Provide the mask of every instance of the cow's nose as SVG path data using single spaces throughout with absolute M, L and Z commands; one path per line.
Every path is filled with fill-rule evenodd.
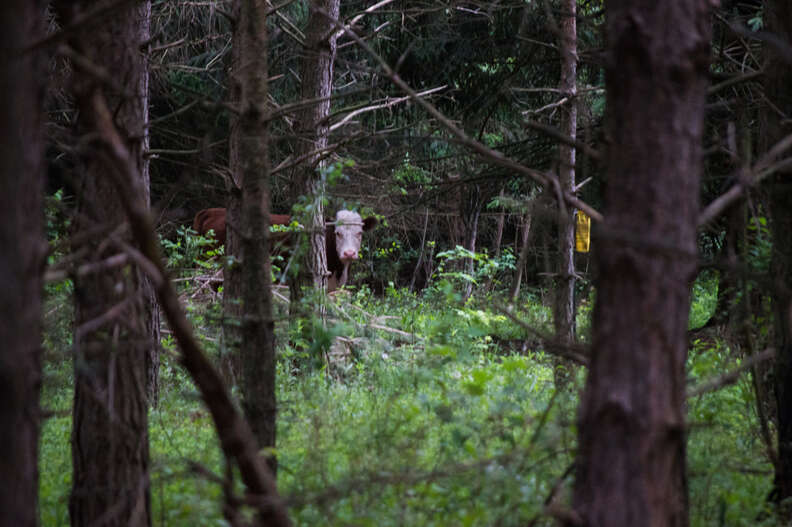
M 347 259 L 352 260 L 357 259 L 357 255 L 356 251 L 352 250 L 345 250 L 343 253 L 343 259 Z

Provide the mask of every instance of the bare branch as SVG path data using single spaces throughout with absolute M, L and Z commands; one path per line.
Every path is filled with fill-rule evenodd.
M 81 266 L 73 273 L 65 269 L 51 269 L 47 271 L 44 276 L 44 281 L 47 283 L 57 282 L 69 278 L 72 274 L 81 277 L 118 267 L 125 265 L 128 261 L 128 255 L 121 253 L 112 256 L 101 261 L 88 263 Z
M 720 83 L 712 86 L 708 90 L 708 95 L 712 95 L 724 89 L 734 85 L 752 80 L 764 74 L 764 70 L 759 70 L 750 72 L 743 75 L 735 76 Z
M 495 303 L 493 307 L 512 321 L 533 334 L 543 342 L 548 353 L 562 357 L 583 366 L 587 366 L 589 361 L 587 355 L 587 350 L 581 346 L 575 346 L 559 345 L 553 337 L 533 327 L 517 317 L 507 309 Z
M 117 79 L 112 76 L 108 70 L 96 64 L 83 55 L 79 53 L 70 46 L 65 44 L 58 46 L 57 53 L 62 56 L 69 59 L 75 67 L 115 92 L 126 98 L 136 97 L 134 93 L 117 83 Z
M 775 161 L 779 156 L 792 147 L 792 133 L 777 143 L 758 160 L 748 173 L 742 174 L 738 181 L 725 193 L 709 204 L 700 214 L 698 220 L 698 227 L 700 228 L 715 219 L 732 204 L 741 198 L 746 191 L 755 186 L 780 167 L 785 165 L 788 160 Z
M 366 9 L 361 13 L 352 18 L 346 25 L 348 27 L 352 27 L 361 19 L 366 15 L 371 13 L 384 6 L 392 2 L 394 0 L 381 0 L 381 1 L 371 6 Z M 346 29 L 342 29 L 336 33 L 336 37 L 340 38 L 346 31 Z
M 443 127 L 453 135 L 460 144 L 468 148 L 489 162 L 528 177 L 539 183 L 553 188 L 553 194 L 572 206 L 583 211 L 595 221 L 602 221 L 603 217 L 598 211 L 572 194 L 562 190 L 558 179 L 551 174 L 547 174 L 527 167 L 507 157 L 502 153 L 488 147 L 482 143 L 470 137 L 434 106 L 425 99 L 419 96 L 388 64 L 373 48 L 356 34 L 349 26 L 345 26 L 334 19 L 335 24 L 341 28 L 379 64 L 385 76 L 389 78 L 394 85 L 404 92 L 428 113 L 440 122 Z
M 389 108 L 406 101 L 410 99 L 409 95 L 404 97 L 396 98 L 392 99 L 386 98 L 385 102 L 368 106 L 354 110 L 348 114 L 338 122 L 330 126 L 330 130 L 331 132 L 341 127 L 354 117 L 361 114 L 380 109 Z M 446 85 L 445 85 L 423 91 L 416 94 L 417 96 L 422 97 L 442 90 L 446 88 Z
M 600 161 L 602 157 L 599 151 L 595 150 L 586 144 L 582 142 L 572 139 L 555 128 L 535 121 L 528 120 L 523 123 L 531 128 L 542 132 L 550 136 L 558 141 L 581 150 L 586 155 L 595 160 Z M 576 187 L 581 187 L 582 183 Z
M 745 358 L 737 368 L 718 377 L 688 390 L 687 397 L 692 398 L 710 392 L 718 390 L 726 386 L 736 383 L 742 374 L 756 365 L 767 360 L 775 358 L 775 349 L 769 348 L 762 352 Z

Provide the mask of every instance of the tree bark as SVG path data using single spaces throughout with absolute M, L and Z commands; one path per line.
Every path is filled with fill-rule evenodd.
M 266 14 L 268 9 L 265 3 L 255 0 L 240 0 L 235 38 L 239 59 L 235 73 L 239 87 L 239 114 L 235 135 L 236 158 L 235 175 L 241 186 L 241 213 L 239 231 L 240 266 L 242 291 L 241 320 L 240 375 L 244 409 L 260 448 L 274 448 L 276 439 L 276 414 L 274 321 L 272 311 L 270 258 L 269 253 L 269 199 L 268 181 L 270 169 L 267 103 L 268 82 Z M 274 455 L 268 455 L 268 462 L 274 474 L 276 465 Z
M 242 164 L 239 156 L 241 133 L 239 115 L 230 115 L 229 153 L 229 177 L 225 184 L 228 192 L 226 206 L 226 232 L 225 253 L 229 262 L 223 267 L 223 317 L 222 330 L 224 347 L 226 352 L 222 359 L 224 363 L 224 369 L 228 374 L 226 380 L 230 385 L 238 382 L 242 370 L 240 352 L 242 338 L 240 321 L 242 317 L 242 278 L 240 236 L 239 231 L 242 213 Z M 235 107 L 241 108 L 242 88 L 242 35 L 243 27 L 240 20 L 241 0 L 232 2 L 232 17 L 234 21 L 231 67 L 229 74 L 229 103 Z
M 493 258 L 497 260 L 500 256 L 503 233 L 506 216 L 506 210 L 501 206 L 496 221 L 496 232 L 493 244 Z M 492 290 L 494 280 L 494 276 L 491 276 L 488 280 L 485 289 L 488 293 Z M 504 196 L 504 188 L 502 187 L 499 193 L 499 197 L 501 200 Z
M 592 358 L 579 418 L 579 456 L 573 503 L 581 526 L 687 526 L 687 483 L 685 469 L 685 368 L 690 289 L 697 262 L 696 229 L 702 153 L 701 145 L 710 45 L 709 1 L 683 0 L 672 2 L 613 0 L 606 2 L 608 54 L 606 59 L 607 123 L 609 137 L 607 211 L 598 238 L 599 277 L 594 318 Z
M 533 216 L 533 205 L 529 204 L 528 209 L 524 214 L 522 218 L 522 222 L 520 232 L 520 251 L 515 272 L 512 288 L 509 294 L 510 304 L 513 305 L 516 301 L 520 290 L 522 278 L 527 261 L 530 235 Z
M 157 407 L 159 399 L 159 376 L 161 329 L 161 314 L 153 284 L 147 275 L 138 269 L 139 278 L 141 285 L 141 293 L 144 299 L 143 322 L 148 341 L 146 360 L 147 384 L 146 384 L 148 400 L 151 407 Z M 146 43 L 146 48 L 141 50 L 143 63 L 141 67 L 138 91 L 141 102 L 141 111 L 144 124 L 142 143 L 142 158 L 139 162 L 141 171 L 140 176 L 142 183 L 143 198 L 147 208 L 151 209 L 151 192 L 148 151 L 150 143 L 149 110 L 149 67 L 148 56 L 151 26 L 151 5 L 149 1 L 140 6 L 141 17 L 136 28 L 138 32 L 137 41 L 141 43 Z
M 575 340 L 575 267 L 574 263 L 575 233 L 574 209 L 565 205 L 564 201 L 559 201 L 559 256 L 554 317 L 555 335 L 560 346 L 571 346 Z M 559 86 L 561 94 L 568 99 L 567 104 L 562 106 L 560 132 L 572 140 L 576 141 L 577 111 L 576 69 L 577 63 L 576 9 L 577 0 L 564 0 L 562 7 L 563 11 L 560 23 L 561 76 Z M 574 146 L 563 142 L 559 147 L 559 179 L 562 190 L 574 195 L 576 150 Z M 560 358 L 555 370 L 556 385 L 560 387 L 566 383 L 572 363 Z
M 4 345 L 0 357 L 0 474 L 4 475 L 0 484 L 0 526 L 33 527 L 37 525 L 38 469 L 38 447 L 41 420 L 39 402 L 41 379 L 42 276 L 47 248 L 44 237 L 42 204 L 43 180 L 42 100 L 45 57 L 39 52 L 32 52 L 27 48 L 43 36 L 43 16 L 45 7 L 41 1 L 12 0 L 0 6 L 0 104 L 0 182 L 0 245 L 5 253 L 0 259 L 0 341 Z
M 72 449 L 73 477 L 69 508 L 72 525 L 150 525 L 150 509 L 147 393 L 152 344 L 151 320 L 146 307 L 150 293 L 139 269 L 132 266 L 103 270 L 91 275 L 76 277 L 74 281 L 76 313 L 74 340 L 75 399 L 73 411 Z M 141 44 L 147 39 L 150 8 L 149 1 L 119 7 L 112 17 L 89 29 L 83 28 L 70 39 L 70 45 L 76 54 L 73 89 L 80 111 L 78 131 L 84 134 L 79 181 L 77 232 L 86 232 L 99 226 L 105 229 L 105 236 L 91 236 L 88 242 L 90 258 L 99 262 L 114 254 L 128 250 L 129 235 L 121 199 L 107 174 L 113 167 L 96 148 L 92 98 L 101 93 L 111 101 L 114 121 L 130 150 L 130 161 L 141 179 L 139 188 L 146 189 L 144 151 L 146 143 L 147 95 L 146 61 L 140 51 Z M 80 2 L 58 2 L 59 13 L 68 24 L 96 5 Z M 105 78 L 118 81 L 112 85 L 100 83 L 95 69 L 105 69 Z M 86 61 L 92 65 L 87 70 L 83 66 Z
M 773 289 L 773 307 L 775 322 L 774 338 L 777 351 L 774 376 L 777 414 L 778 452 L 774 484 L 774 497 L 782 507 L 779 512 L 783 523 L 792 522 L 792 433 L 792 319 L 792 223 L 792 170 L 783 167 L 769 179 L 770 197 L 771 228 L 773 237 L 771 275 L 775 281 Z M 792 63 L 789 57 L 788 47 L 792 33 L 792 6 L 785 0 L 773 0 L 765 3 L 767 28 L 780 43 L 768 45 L 768 60 L 765 69 L 765 93 L 773 106 L 764 112 L 764 131 L 767 149 L 792 132 L 789 117 L 792 113 Z M 776 47 L 780 45 L 787 46 L 785 51 Z
M 296 126 L 298 144 L 295 150 L 295 156 L 307 156 L 305 161 L 297 168 L 295 189 L 304 192 L 312 206 L 309 212 L 310 220 L 308 262 L 307 268 L 311 274 L 314 288 L 318 291 L 327 291 L 329 272 L 327 267 L 325 229 L 325 182 L 323 172 L 327 167 L 329 124 L 334 66 L 337 44 L 337 34 L 335 22 L 340 16 L 340 0 L 309 0 L 308 5 L 308 21 L 305 33 L 305 41 L 301 63 L 301 97 L 303 101 L 317 101 L 308 105 L 298 114 Z M 293 288 L 293 293 L 300 295 L 299 290 Z M 303 279 L 297 283 L 302 286 Z
M 155 286 L 156 293 L 181 352 L 180 360 L 193 379 L 213 419 L 221 447 L 226 458 L 235 461 L 242 481 L 246 487 L 251 507 L 257 510 L 255 525 L 288 526 L 290 522 L 284 502 L 278 495 L 272 475 L 259 455 L 257 445 L 249 424 L 236 410 L 229 393 L 220 376 L 197 342 L 171 282 L 167 280 L 165 267 L 151 214 L 143 200 L 137 171 L 125 142 L 116 129 L 106 102 L 101 94 L 95 92 L 88 102 L 91 111 L 87 114 L 97 132 L 97 138 L 107 159 L 115 170 L 108 173 L 113 182 L 130 221 L 130 226 L 140 251 L 145 258 L 144 265 Z M 231 520 L 236 518 L 235 511 L 228 511 Z
M 478 185 L 473 185 L 466 190 L 466 196 L 461 213 L 465 227 L 465 248 L 472 253 L 475 253 L 481 207 L 481 191 Z M 464 264 L 465 273 L 472 278 L 475 272 L 475 263 L 474 258 L 466 258 Z M 463 302 L 466 302 L 473 292 L 473 281 L 468 281 L 465 287 L 465 292 L 463 296 Z
M 425 206 L 425 212 L 424 225 L 420 245 L 421 247 L 419 255 L 409 288 L 411 292 L 415 291 L 415 285 L 423 264 L 424 255 L 426 248 L 426 237 L 429 219 L 429 208 Z M 426 282 L 430 279 L 427 275 Z

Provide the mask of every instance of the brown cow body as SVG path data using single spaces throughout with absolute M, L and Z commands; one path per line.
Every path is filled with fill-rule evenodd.
M 375 226 L 377 222 L 376 218 L 370 217 L 363 219 L 358 213 L 346 210 L 340 210 L 336 215 L 335 222 L 326 224 L 326 253 L 328 269 L 331 274 L 328 281 L 328 290 L 333 290 L 346 284 L 348 277 L 348 270 L 352 262 L 358 259 L 362 233 L 369 230 Z M 202 235 L 207 235 L 209 231 L 213 231 L 218 242 L 224 245 L 226 240 L 226 208 L 210 208 L 199 211 L 196 215 L 193 224 L 193 230 Z M 288 225 L 291 221 L 290 216 L 282 214 L 270 214 L 270 225 Z M 286 238 L 279 236 L 277 241 L 282 242 Z

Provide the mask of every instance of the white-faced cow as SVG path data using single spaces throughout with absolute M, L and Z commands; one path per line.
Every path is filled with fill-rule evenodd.
M 335 221 L 326 223 L 326 254 L 328 269 L 331 274 L 328 280 L 328 289 L 331 291 L 346 284 L 349 276 L 349 268 L 352 262 L 358 259 L 362 237 L 362 233 L 371 229 L 376 226 L 378 220 L 374 217 L 368 217 L 364 219 L 356 212 L 345 210 L 339 210 L 336 215 Z M 198 234 L 205 235 L 212 229 L 219 244 L 225 244 L 226 236 L 226 208 L 211 208 L 202 210 L 196 214 L 193 224 L 193 228 Z M 277 214 L 270 214 L 270 225 L 288 225 L 292 219 L 287 215 Z M 278 241 L 283 242 L 283 236 Z

